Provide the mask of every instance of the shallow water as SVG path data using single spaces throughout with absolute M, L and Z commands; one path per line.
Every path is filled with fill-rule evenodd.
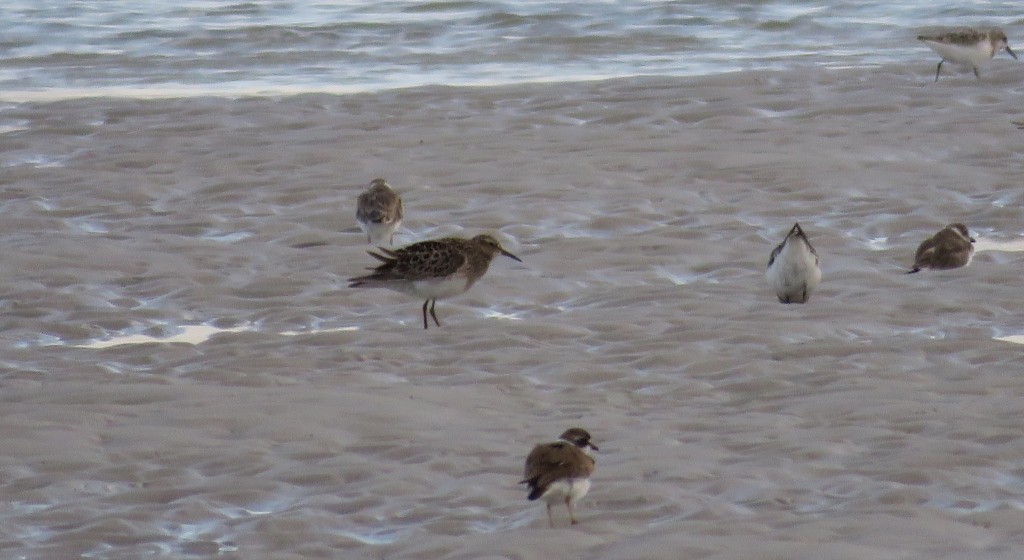
M 966 73 L 932 85 L 930 70 L 896 64 L 877 69 L 763 71 L 694 78 L 651 78 L 479 88 L 432 87 L 344 96 L 322 94 L 250 99 L 88 99 L 8 105 L 0 114 L 3 264 L 2 375 L 0 544 L 9 558 L 267 557 L 424 558 L 653 558 L 845 557 L 1011 558 L 1021 547 L 1021 345 L 1005 341 L 1024 332 L 1019 310 L 1022 221 L 1019 67 L 995 66 L 981 83 Z M 383 174 L 403 194 L 408 217 L 395 242 L 492 231 L 525 263 L 499 258 L 472 292 L 437 304 L 443 328 L 421 329 L 420 302 L 388 291 L 349 290 L 344 279 L 373 264 L 354 219 L 354 199 L 368 180 Z M 601 448 L 593 489 L 580 507 L 581 526 L 553 530 L 516 484 L 526 451 L 571 425 L 585 425 Z M 824 281 L 807 305 L 779 305 L 762 276 L 769 251 L 798 220 L 823 258 Z M 969 268 L 905 275 L 918 242 L 954 220 L 969 224 L 980 248 Z

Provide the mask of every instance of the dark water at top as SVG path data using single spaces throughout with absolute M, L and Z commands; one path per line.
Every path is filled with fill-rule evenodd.
M 934 57 L 913 39 L 919 29 L 932 26 L 999 25 L 1007 28 L 1012 46 L 1024 13 L 1017 2 L 837 1 L 826 6 L 806 0 L 779 1 L 521 2 L 476 1 L 294 2 L 257 1 L 233 3 L 196 0 L 111 2 L 11 0 L 0 4 L 0 91 L 4 98 L 59 97 L 100 93 L 122 96 L 361 91 L 430 84 L 479 85 L 533 81 L 566 81 L 648 74 L 703 75 L 753 68 L 783 68 L 802 64 L 853 67 L 894 63 L 927 64 Z

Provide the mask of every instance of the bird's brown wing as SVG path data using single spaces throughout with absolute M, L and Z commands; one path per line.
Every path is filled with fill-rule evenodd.
M 964 266 L 967 262 L 971 248 L 970 243 L 955 232 L 943 230 L 931 238 L 927 239 L 920 245 L 915 256 L 915 268 L 949 269 Z
M 915 258 L 914 267 L 917 268 L 930 266 L 931 261 L 936 249 L 936 237 L 931 237 L 922 242 L 919 246 L 915 254 Z
M 970 243 L 955 232 L 951 231 L 944 231 L 935 237 L 936 241 L 936 252 L 933 258 L 932 266 L 936 268 L 941 268 L 945 269 L 963 267 L 967 262 L 971 247 Z
M 431 240 L 413 244 L 397 250 L 380 249 L 380 253 L 368 252 L 373 256 L 383 262 L 368 275 L 348 279 L 357 286 L 367 282 L 384 282 L 394 280 L 412 281 L 446 277 L 456 273 L 465 264 L 466 258 L 465 254 L 444 240 Z
M 773 264 L 775 260 L 782 251 L 785 244 L 785 240 L 784 242 L 775 247 L 770 256 L 769 261 L 767 267 L 770 268 Z
M 524 479 L 520 482 L 529 484 L 531 488 L 537 488 L 541 494 L 552 483 L 560 479 L 576 477 L 588 477 L 594 471 L 596 461 L 573 444 L 559 441 L 535 446 L 528 456 L 524 466 Z

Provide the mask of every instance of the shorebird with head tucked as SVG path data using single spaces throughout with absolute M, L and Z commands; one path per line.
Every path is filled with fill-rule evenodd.
M 818 256 L 798 223 L 792 228 L 782 243 L 775 248 L 771 253 L 766 272 L 766 277 L 769 285 L 776 294 L 781 303 L 806 303 L 811 293 L 820 282 L 822 276 Z
M 368 275 L 349 279 L 349 287 L 381 287 L 423 298 L 423 315 L 424 329 L 428 328 L 427 314 L 428 310 L 436 325 L 440 327 L 435 311 L 436 300 L 446 298 L 466 292 L 486 273 L 491 262 L 499 253 L 522 263 L 520 258 L 505 250 L 492 235 L 481 234 L 470 239 L 448 238 L 418 242 L 396 250 L 380 248 L 380 252 L 368 251 L 370 255 L 383 262 Z
M 1008 44 L 1008 38 L 1002 30 L 997 28 L 987 29 L 961 28 L 936 35 L 921 35 L 917 38 L 942 57 L 937 66 L 935 81 L 938 81 L 943 62 L 948 61 L 971 67 L 976 77 L 980 79 L 978 66 L 993 58 L 1000 51 L 1005 49 L 1014 59 L 1018 58 Z
M 579 523 L 574 514 L 574 505 L 589 491 L 590 483 L 589 478 L 595 469 L 595 461 L 588 452 L 588 448 L 597 451 L 598 447 L 591 443 L 591 435 L 583 428 L 570 428 L 560 436 L 559 441 L 535 445 L 525 461 L 524 478 L 519 484 L 527 484 L 529 489 L 528 500 L 544 499 L 547 505 L 547 513 L 550 527 L 554 527 L 551 507 L 556 503 L 564 503 L 568 509 L 571 524 Z
M 954 223 L 947 226 L 936 234 L 922 242 L 916 251 L 914 264 L 909 273 L 915 273 L 923 269 L 953 269 L 968 266 L 973 256 L 975 239 L 971 237 L 966 226 L 961 223 Z
M 361 229 L 367 234 L 367 242 L 375 245 L 392 244 L 394 232 L 401 224 L 404 214 L 403 206 L 401 198 L 383 178 L 377 178 L 371 182 L 368 189 L 358 196 L 356 216 Z

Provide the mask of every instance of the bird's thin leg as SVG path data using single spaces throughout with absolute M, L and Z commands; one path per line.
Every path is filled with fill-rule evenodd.
M 439 327 L 441 326 L 436 315 L 435 310 L 436 300 L 432 300 L 432 302 L 430 308 L 430 313 L 435 322 L 435 324 Z M 424 315 L 424 319 L 426 323 L 426 318 Z
M 566 496 L 565 503 L 569 513 L 570 519 L 572 525 L 578 524 L 578 521 L 575 516 L 572 501 L 570 496 Z
M 936 73 L 935 82 L 937 82 L 939 78 L 939 75 L 941 68 L 942 65 L 945 60 L 943 58 L 938 64 Z
M 552 513 L 552 506 L 550 502 L 548 502 L 547 505 L 547 513 L 549 521 L 549 526 L 550 528 L 554 528 L 553 518 Z
M 973 67 L 974 75 L 975 73 L 976 78 L 980 80 L 980 74 L 977 67 Z
M 426 300 L 424 303 L 422 310 L 423 314 L 424 329 L 428 329 L 427 312 L 427 308 L 430 300 Z

